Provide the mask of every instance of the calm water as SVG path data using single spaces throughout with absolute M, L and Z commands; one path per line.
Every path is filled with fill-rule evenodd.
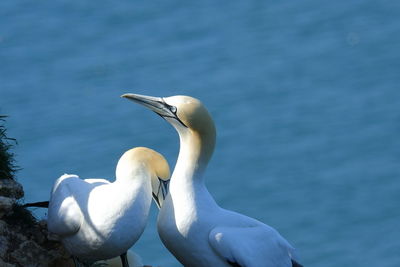
M 18 139 L 17 160 L 22 169 L 17 177 L 26 189 L 26 201 L 46 200 L 54 180 L 63 173 L 76 173 L 83 177 L 113 177 L 116 163 L 123 151 L 135 146 L 149 146 L 163 153 L 173 167 L 178 151 L 178 139 L 174 130 L 164 121 L 147 110 L 119 97 L 122 93 L 128 92 L 159 96 L 182 94 L 198 97 L 204 102 L 214 117 L 218 132 L 217 148 L 207 173 L 207 186 L 221 206 L 241 212 L 274 226 L 298 249 L 304 266 L 400 266 L 400 142 L 398 137 L 400 129 L 400 23 L 398 17 L 400 6 L 397 1 L 279 1 L 232 1 L 191 3 L 175 1 L 139 1 L 135 3 L 104 1 L 0 1 L 0 113 L 10 115 L 7 123 L 9 135 Z M 165 267 L 180 266 L 159 241 L 155 226 L 157 211 L 153 206 L 147 229 L 133 249 L 143 257 L 146 264 Z

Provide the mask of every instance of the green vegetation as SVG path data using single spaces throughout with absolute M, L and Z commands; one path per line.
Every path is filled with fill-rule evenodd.
M 15 143 L 16 145 L 16 140 L 12 138 L 7 137 L 6 132 L 6 128 L 4 124 L 6 116 L 0 115 L 0 179 L 10 179 L 14 180 L 14 175 L 18 168 L 15 164 L 14 158 L 14 154 L 9 151 Z M 14 225 L 20 224 L 31 225 L 35 223 L 35 219 L 30 212 L 17 202 L 13 206 L 12 212 L 6 215 L 3 219 L 8 223 Z M 9 189 L 5 187 L 0 190 L 1 195 L 9 196 L 11 193 L 6 191 Z
M 6 129 L 4 125 L 4 121 L 5 116 L 0 115 L 0 179 L 14 179 L 14 173 L 16 172 L 17 168 L 15 164 L 13 156 L 14 156 L 10 151 L 11 146 L 12 148 L 12 143 L 16 143 L 16 140 L 8 137 L 6 135 Z

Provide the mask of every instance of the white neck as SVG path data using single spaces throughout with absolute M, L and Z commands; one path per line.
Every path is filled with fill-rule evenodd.
M 190 129 L 181 129 L 178 131 L 180 139 L 180 149 L 178 159 L 173 173 L 171 178 L 170 189 L 171 192 L 184 191 L 187 193 L 195 193 L 196 189 L 200 190 L 205 189 L 204 180 L 203 176 L 214 148 L 215 139 L 215 135 L 204 136 Z
M 151 201 L 151 187 L 149 174 L 142 175 L 138 175 L 136 178 L 118 175 L 116 181 L 106 186 L 99 186 L 90 193 L 90 199 L 88 206 L 89 213 L 91 220 L 95 226 L 103 231 L 111 231 L 111 229 L 116 223 L 124 225 L 128 225 L 133 219 L 137 220 L 138 227 L 144 224 L 147 216 Z M 144 216 L 137 216 L 137 214 L 141 214 Z M 132 231 L 136 231 L 134 228 Z
M 128 175 L 124 176 L 118 176 L 114 184 L 119 187 L 125 192 L 120 197 L 121 199 L 130 200 L 136 194 L 140 193 L 151 195 L 151 176 L 145 168 L 137 168 Z M 123 196 L 125 194 L 128 196 Z
M 125 202 L 127 203 L 134 199 L 136 194 L 151 195 L 151 175 L 145 166 L 139 163 L 135 166 L 136 163 L 133 164 L 128 162 L 123 162 L 125 163 L 117 165 L 116 180 L 114 183 L 115 188 L 119 188 L 120 192 L 125 192 L 123 193 L 116 193 L 121 195 L 116 197 L 117 201 Z

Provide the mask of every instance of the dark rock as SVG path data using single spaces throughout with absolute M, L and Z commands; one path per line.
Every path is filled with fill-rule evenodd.
M 10 179 L 0 179 L 0 196 L 11 197 L 9 198 L 19 199 L 23 197 L 24 196 L 24 192 L 21 184 L 20 184 L 14 180 Z
M 3 216 L 12 212 L 12 209 L 15 202 L 15 199 L 7 197 L 1 196 L 0 197 L 0 218 L 4 217 Z

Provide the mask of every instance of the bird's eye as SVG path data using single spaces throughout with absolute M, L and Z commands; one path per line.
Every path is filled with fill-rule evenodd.
M 171 112 L 176 113 L 177 109 L 175 106 L 171 106 L 170 108 Z

